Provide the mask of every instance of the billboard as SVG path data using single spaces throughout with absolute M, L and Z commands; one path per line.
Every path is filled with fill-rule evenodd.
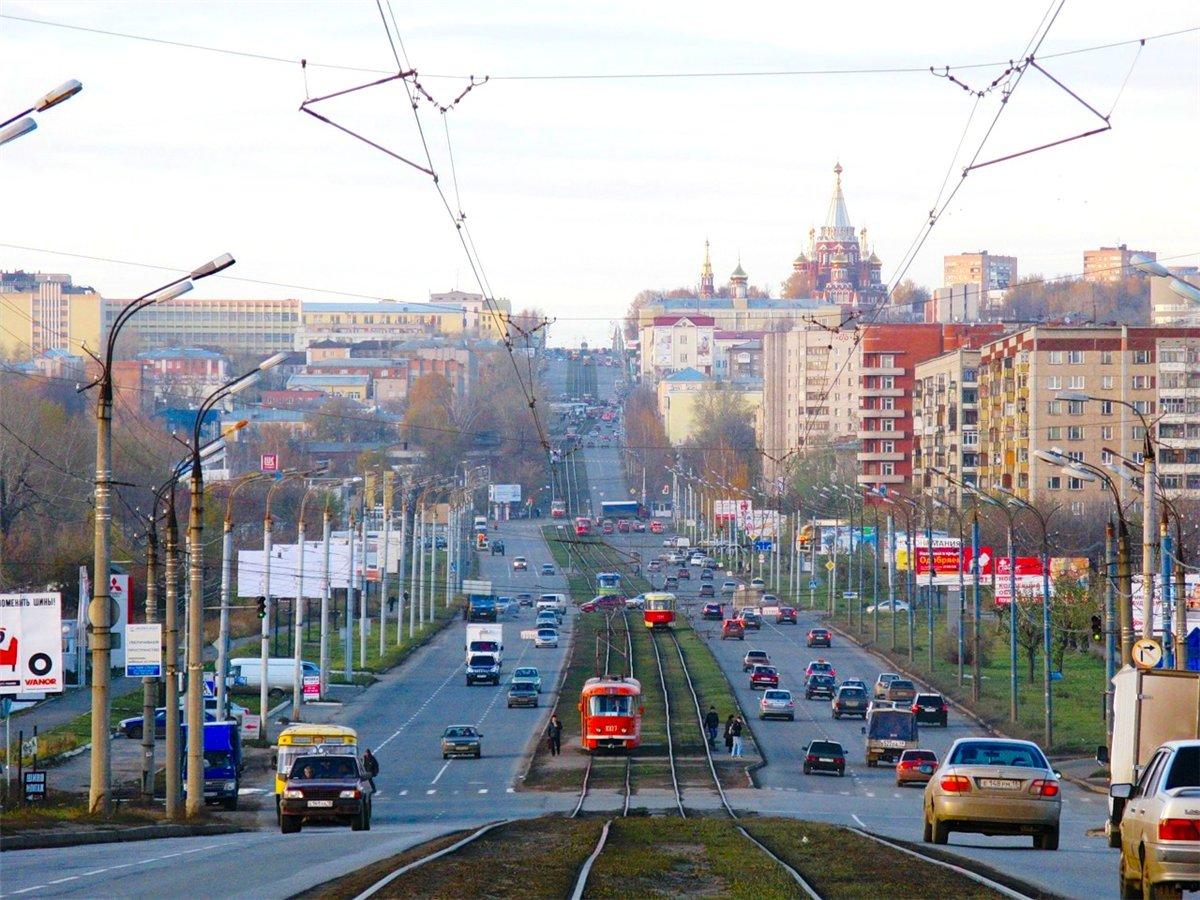
M 520 503 L 522 498 L 521 484 L 489 484 L 489 502 L 496 503 Z
M 959 575 L 959 547 L 939 547 L 935 545 L 933 549 L 933 566 L 935 575 Z M 930 550 L 926 547 L 915 547 L 916 575 L 928 575 L 930 570 Z M 980 575 L 991 575 L 993 571 L 994 554 L 991 547 L 985 546 L 979 548 Z M 962 573 L 973 574 L 972 548 L 968 546 L 962 549 Z
M 57 592 L 0 594 L 0 694 L 19 694 L 33 692 L 59 693 L 64 690 L 64 676 L 62 658 L 61 594 Z

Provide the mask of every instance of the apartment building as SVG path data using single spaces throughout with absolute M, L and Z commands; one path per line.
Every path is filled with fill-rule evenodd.
M 861 336 L 861 362 L 859 371 L 858 484 L 869 490 L 893 488 L 913 483 L 914 435 L 913 405 L 918 365 L 960 347 L 977 347 L 998 335 L 1003 327 L 998 324 L 967 325 L 917 324 L 892 324 L 871 326 Z
M 1195 350 L 1200 328 L 1157 328 L 1150 326 L 1102 326 L 1079 328 L 1058 328 L 1033 325 L 982 347 L 979 370 L 980 434 L 979 483 L 986 488 L 1002 487 L 1026 498 L 1063 505 L 1074 515 L 1083 513 L 1090 503 L 1107 502 L 1107 489 L 1102 482 L 1089 482 L 1063 474 L 1060 467 L 1036 458 L 1036 450 L 1056 447 L 1072 458 L 1098 466 L 1113 462 L 1117 453 L 1140 463 L 1146 434 L 1142 416 L 1151 423 L 1166 402 L 1173 413 L 1158 424 L 1157 438 L 1165 438 L 1164 448 L 1170 455 L 1171 494 L 1187 489 L 1192 482 L 1200 492 L 1200 427 L 1189 423 L 1187 410 L 1200 404 L 1200 371 Z M 1084 392 L 1094 399 L 1085 402 L 1058 399 L 1061 391 Z M 1121 493 L 1126 498 L 1140 490 L 1118 478 Z
M 697 314 L 658 315 L 640 329 L 640 375 L 643 380 L 656 381 L 673 373 L 691 369 L 706 377 L 713 375 L 715 324 L 713 316 Z
M 1124 243 L 1114 247 L 1103 247 L 1083 252 L 1083 278 L 1090 281 L 1107 282 L 1115 282 L 1137 273 L 1132 264 L 1131 257 L 1136 254 L 1152 260 L 1156 259 L 1155 251 L 1137 250 L 1130 250 Z
M 25 360 L 36 359 L 51 351 L 65 351 L 78 356 L 83 345 L 94 351 L 99 347 L 101 328 L 101 296 L 90 288 L 74 285 L 69 274 L 13 272 L 0 272 L 0 357 Z
M 855 441 L 858 426 L 859 350 L 854 330 L 834 331 L 818 328 L 801 328 L 789 331 L 769 332 L 763 335 L 763 406 L 760 421 L 760 445 L 765 449 L 764 474 L 769 481 L 783 473 L 782 459 L 794 451 Z
M 1200 325 L 1200 303 L 1183 296 L 1172 289 L 1173 280 L 1165 278 L 1150 278 L 1150 299 L 1153 324 L 1157 326 L 1168 325 Z M 1194 286 L 1200 287 L 1200 266 L 1167 266 L 1168 271 Z
M 978 425 L 978 372 L 980 353 L 979 349 L 959 348 L 918 364 L 915 369 L 913 430 L 915 439 L 912 463 L 914 485 L 927 487 L 939 498 L 954 506 L 961 506 L 963 493 L 960 483 L 976 484 L 980 447 Z
M 944 256 L 944 269 L 943 286 L 976 285 L 980 294 L 986 295 L 989 291 L 1006 290 L 1018 281 L 1018 259 L 1014 256 L 995 255 L 985 250 L 977 252 L 948 255 Z

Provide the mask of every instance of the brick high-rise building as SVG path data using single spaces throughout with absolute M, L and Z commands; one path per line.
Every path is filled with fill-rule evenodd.
M 1156 252 L 1150 251 L 1130 250 L 1124 243 L 1114 247 L 1102 247 L 1097 249 L 1083 251 L 1083 276 L 1085 280 L 1104 282 L 1114 282 L 1138 273 L 1131 263 L 1131 257 L 1135 254 L 1143 256 L 1152 260 L 1156 259 Z
M 899 488 L 912 483 L 914 447 L 913 400 L 917 365 L 960 347 L 977 347 L 1001 333 L 1001 325 L 888 324 L 869 327 L 862 336 L 859 375 L 859 425 L 857 433 L 860 443 L 857 456 L 860 472 L 856 480 L 864 489 Z
M 944 269 L 943 286 L 948 287 L 963 284 L 971 284 L 978 285 L 980 294 L 986 296 L 989 291 L 1006 290 L 1018 281 L 1018 262 L 1016 257 L 991 254 L 986 250 L 976 252 L 944 256 Z

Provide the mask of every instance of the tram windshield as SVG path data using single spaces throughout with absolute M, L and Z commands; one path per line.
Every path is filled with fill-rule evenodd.
M 629 695 L 603 694 L 605 695 L 593 695 L 590 699 L 590 715 L 595 716 L 630 716 L 633 698 Z
M 646 597 L 645 604 L 645 609 L 656 611 L 670 610 L 672 607 L 672 597 L 668 596 L 655 596 L 651 595 Z

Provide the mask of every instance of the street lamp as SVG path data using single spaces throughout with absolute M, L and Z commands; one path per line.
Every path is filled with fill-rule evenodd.
M 1168 288 L 1182 298 L 1193 302 L 1200 303 L 1200 287 L 1187 281 L 1155 260 L 1140 254 L 1132 254 L 1130 260 L 1133 266 L 1140 271 L 1151 276 L 1169 279 Z
M 88 619 L 91 626 L 91 647 L 93 667 L 89 809 L 93 813 L 107 813 L 110 807 L 111 765 L 109 726 L 110 711 L 112 628 L 109 590 L 111 506 L 111 436 L 113 396 L 112 365 L 116 342 L 122 327 L 135 314 L 151 305 L 169 301 L 192 289 L 192 281 L 214 274 L 235 263 L 231 255 L 224 254 L 191 272 L 131 301 L 119 313 L 109 331 L 103 360 L 93 354 L 93 358 L 100 366 L 100 376 L 85 389 L 98 385 L 94 513 L 93 595 L 89 604 Z
M 1007 527 L 1007 546 L 1010 570 L 1009 577 L 1010 596 L 1009 601 L 1010 653 L 1010 721 L 1016 723 L 1018 716 L 1017 652 L 1017 622 L 1016 558 L 1015 551 L 1014 528 L 1015 513 L 1008 504 L 992 496 L 976 486 L 969 486 L 968 491 L 980 501 L 1001 511 L 1005 518 Z
M 281 363 L 287 354 L 277 353 L 249 371 L 231 380 L 210 394 L 201 404 L 196 414 L 191 437 L 189 533 L 189 577 L 186 703 L 187 707 L 187 792 L 185 814 L 190 817 L 202 811 L 204 806 L 202 661 L 203 623 L 203 487 L 201 433 L 207 414 L 220 402 L 254 384 L 264 372 Z
M 1154 607 L 1154 584 L 1155 568 L 1154 559 L 1158 535 L 1155 505 L 1157 480 L 1155 450 L 1151 427 L 1142 411 L 1132 402 L 1113 398 L 1097 397 L 1078 391 L 1058 391 L 1056 399 L 1072 402 L 1084 402 L 1090 400 L 1100 400 L 1115 403 L 1132 411 L 1138 417 L 1143 429 L 1144 443 L 1142 471 L 1143 477 L 1143 543 L 1142 566 L 1144 607 L 1143 637 L 1152 637 L 1152 611 Z
M 930 471 L 940 475 L 959 488 L 959 497 L 967 496 L 971 497 L 972 577 L 973 596 L 972 601 L 973 614 L 972 635 L 972 699 L 977 702 L 980 696 L 981 674 L 980 651 L 982 609 L 981 605 L 980 582 L 981 571 L 980 554 L 980 535 L 978 511 L 979 504 L 978 495 L 972 491 L 973 486 L 940 469 L 929 467 Z M 960 547 L 962 546 L 963 520 L 960 512 Z M 962 557 L 960 552 L 960 590 L 962 590 Z M 960 684 L 962 675 L 961 655 L 960 651 Z M 960 626 L 960 641 L 962 631 Z
M 30 107 L 1 122 L 0 123 L 0 146 L 36 129 L 38 124 L 29 114 L 35 112 L 43 112 L 63 102 L 81 91 L 83 86 L 79 81 L 71 79 L 41 97 Z

